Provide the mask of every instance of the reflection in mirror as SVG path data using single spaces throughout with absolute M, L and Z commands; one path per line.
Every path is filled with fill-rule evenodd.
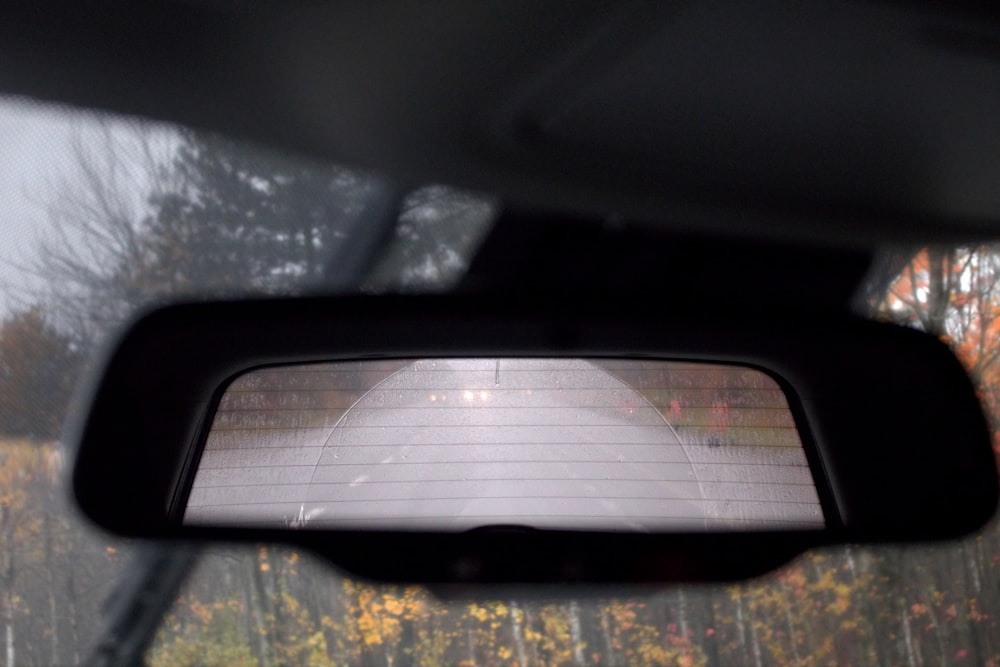
M 275 367 L 248 372 L 231 383 L 222 397 L 198 464 L 182 520 L 188 524 L 319 528 L 459 531 L 492 526 L 574 530 L 675 531 L 818 529 L 825 525 L 817 491 L 786 396 L 773 378 L 758 370 L 737 366 L 623 359 L 491 359 L 479 358 L 359 361 Z

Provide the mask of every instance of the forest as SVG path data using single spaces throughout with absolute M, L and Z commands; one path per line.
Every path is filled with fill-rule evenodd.
M 0 657 L 5 665 L 80 664 L 100 631 L 105 600 L 128 560 L 131 544 L 98 532 L 72 509 L 65 482 L 67 451 L 59 436 L 74 389 L 114 330 L 141 308 L 177 298 L 310 293 L 329 271 L 328 262 L 368 209 L 380 182 L 363 173 L 261 153 L 216 136 L 94 121 L 71 149 L 77 168 L 72 179 L 45 195 L 48 233 L 40 237 L 36 256 L 4 262 L 36 277 L 0 324 Z M 421 588 L 377 585 L 348 578 L 306 553 L 274 546 L 205 548 L 146 656 L 152 666 L 361 665 L 365 666 L 654 665 L 983 665 L 1000 667 L 1000 528 L 994 523 L 961 542 L 915 548 L 847 546 L 810 552 L 772 575 L 739 585 L 674 587 L 658 591 L 572 590 L 550 600 L 535 597 L 444 601 Z M 886 254 L 882 274 L 864 295 L 868 315 L 933 332 L 951 345 L 974 379 L 986 412 L 1000 416 L 1000 244 L 959 247 L 900 248 Z M 363 289 L 436 289 L 460 274 L 496 204 L 486 197 L 433 186 L 406 195 L 389 255 Z M 1000 454 L 1000 425 L 994 445 Z

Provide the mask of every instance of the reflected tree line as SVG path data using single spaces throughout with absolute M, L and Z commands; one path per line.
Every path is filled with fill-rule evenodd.
M 110 332 L 139 308 L 171 298 L 306 293 L 322 283 L 329 259 L 367 209 L 373 185 L 366 175 L 246 150 L 233 142 L 191 133 L 97 123 L 82 130 L 73 151 L 80 170 L 45 194 L 49 225 L 36 256 L 16 266 L 40 278 L 0 326 L 0 656 L 4 665 L 78 664 L 100 628 L 102 603 L 120 570 L 129 546 L 93 530 L 71 510 L 63 480 L 65 454 L 58 440 L 74 383 Z M 995 524 L 958 544 L 912 549 L 847 547 L 813 552 L 765 579 L 735 586 L 684 587 L 634 596 L 599 590 L 560 600 L 511 599 L 441 602 L 419 587 L 372 586 L 337 574 L 309 555 L 275 547 L 209 549 L 167 617 L 147 658 L 152 665 L 617 665 L 803 665 L 842 664 L 929 665 L 1000 665 L 1000 534 Z M 973 374 L 986 409 L 1000 415 L 1000 246 L 910 250 L 891 261 L 886 279 L 868 294 L 868 307 L 880 316 L 927 330 L 946 339 Z M 425 287 L 463 268 L 474 240 L 457 220 L 490 212 L 491 202 L 441 188 L 427 188 L 407 196 L 394 238 L 396 264 L 378 266 L 381 287 Z M 724 433 L 732 406 L 718 396 L 699 418 Z M 684 412 L 665 396 L 660 410 Z

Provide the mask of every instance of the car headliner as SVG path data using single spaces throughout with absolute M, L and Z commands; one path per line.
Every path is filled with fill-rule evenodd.
M 673 229 L 870 245 L 896 238 L 958 240 L 994 236 L 1000 229 L 1000 131 L 1000 10 L 975 3 L 895 2 L 718 3 L 476 2 L 445 0 L 430 3 L 202 2 L 113 3 L 50 0 L 6 3 L 0 10 L 0 91 L 154 117 L 225 132 L 359 166 L 377 168 L 404 180 L 445 182 L 489 190 L 518 205 L 602 215 L 613 212 Z

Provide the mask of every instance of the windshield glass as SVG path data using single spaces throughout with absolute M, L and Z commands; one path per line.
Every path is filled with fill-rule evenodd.
M 0 212 L 0 428 L 0 653 L 7 664 L 78 664 L 87 656 L 102 626 L 106 597 L 123 572 L 131 546 L 93 529 L 68 505 L 63 473 L 67 456 L 60 435 L 73 387 L 123 321 L 152 304 L 170 299 L 355 290 L 448 289 L 460 278 L 498 209 L 493 198 L 434 185 L 403 193 L 377 175 L 298 160 L 186 130 L 7 100 L 0 105 L 0 132 L 5 150 L 0 176 L 4 197 Z M 939 664 L 1000 665 L 1000 534 L 995 523 L 962 542 L 936 547 L 845 547 L 812 552 L 765 579 L 732 586 L 685 586 L 657 592 L 605 589 L 556 600 L 511 598 L 441 601 L 419 587 L 376 586 L 352 580 L 299 551 L 270 547 L 213 547 L 207 550 L 164 620 L 146 658 L 152 665 L 610 665 Z M 948 340 L 975 375 L 983 402 L 995 416 L 1000 404 L 1000 247 L 978 246 L 903 252 L 889 258 L 864 297 L 869 312 L 927 329 Z
M 165 301 L 359 290 L 378 254 L 383 272 L 394 271 L 399 280 L 372 280 L 379 289 L 437 290 L 447 288 L 462 275 L 473 252 L 497 212 L 493 199 L 438 185 L 405 192 L 374 174 L 284 155 L 187 129 L 11 99 L 0 99 L 0 188 L 0 454 L 0 620 L 0 657 L 5 664 L 76 665 L 88 655 L 102 626 L 106 599 L 129 559 L 130 545 L 93 530 L 70 505 L 64 479 L 67 451 L 60 437 L 73 390 L 124 322 L 149 307 Z M 382 259 L 381 247 L 406 248 Z

